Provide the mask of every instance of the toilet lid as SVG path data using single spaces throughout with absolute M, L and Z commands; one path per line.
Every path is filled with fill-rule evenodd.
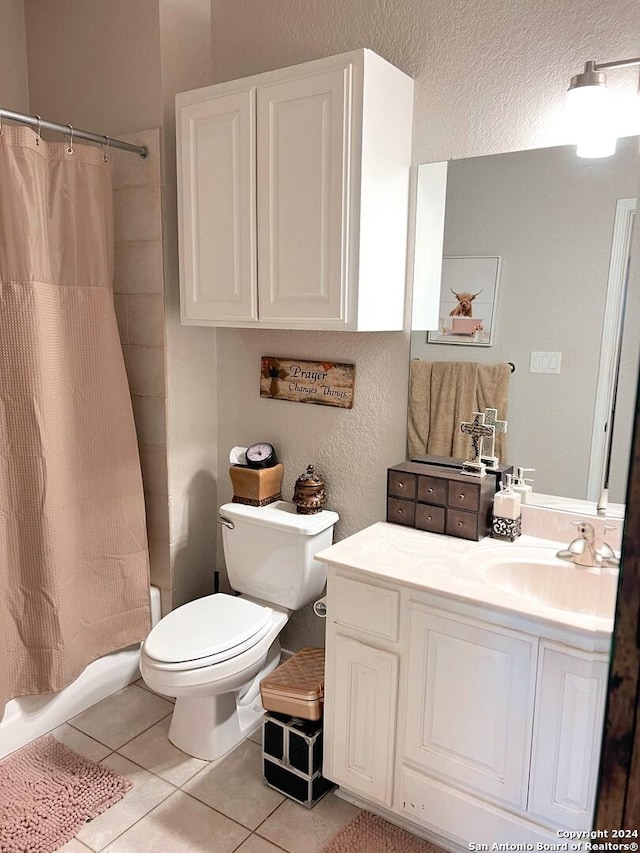
M 238 653 L 251 646 L 251 639 L 260 640 L 274 612 L 269 608 L 236 596 L 219 593 L 189 602 L 166 615 L 151 631 L 144 643 L 144 651 L 150 658 L 167 663 L 178 663 L 219 656 L 218 659 L 233 657 L 233 650 L 237 648 Z

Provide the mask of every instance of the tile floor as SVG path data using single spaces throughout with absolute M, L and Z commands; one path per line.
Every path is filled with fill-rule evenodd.
M 122 800 L 82 828 L 76 838 L 61 848 L 62 853 L 147 853 L 151 850 L 163 853 L 267 853 L 317 853 L 337 831 L 358 813 L 357 808 L 329 793 L 313 810 L 308 810 L 262 784 L 260 730 L 218 762 L 206 762 L 186 755 L 174 747 L 167 739 L 172 703 L 146 689 L 140 680 L 99 703 L 51 733 L 79 754 L 106 765 L 135 783 Z

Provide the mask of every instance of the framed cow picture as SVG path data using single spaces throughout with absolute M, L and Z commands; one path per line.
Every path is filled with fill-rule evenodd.
M 452 256 L 443 258 L 440 296 L 439 329 L 427 332 L 427 342 L 450 344 L 480 346 L 492 346 L 494 339 L 495 320 L 501 261 L 501 256 Z

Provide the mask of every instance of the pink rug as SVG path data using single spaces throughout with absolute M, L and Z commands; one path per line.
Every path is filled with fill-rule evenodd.
M 0 763 L 0 852 L 5 853 L 51 853 L 73 838 L 84 823 L 93 818 L 121 799 L 132 786 L 130 781 L 70 750 L 49 734 L 37 740 L 14 753 Z
M 367 811 L 363 811 L 335 835 L 331 841 L 322 849 L 321 853 L 444 853 L 441 848 L 415 836 L 404 830 L 389 823 L 382 818 Z

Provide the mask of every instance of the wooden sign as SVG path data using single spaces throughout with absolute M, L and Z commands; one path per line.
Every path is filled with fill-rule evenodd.
M 268 398 L 348 408 L 352 408 L 354 383 L 355 365 L 343 363 L 325 362 L 315 362 L 297 359 L 268 357 L 262 356 L 261 363 L 260 396 Z

